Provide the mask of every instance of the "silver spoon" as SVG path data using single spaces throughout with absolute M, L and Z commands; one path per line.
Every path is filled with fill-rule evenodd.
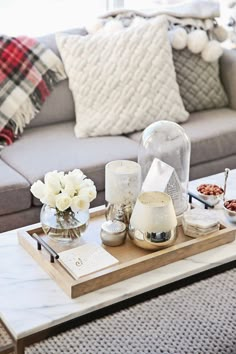
M 223 197 L 223 201 L 225 202 L 226 189 L 227 185 L 227 181 L 230 170 L 231 169 L 227 168 L 225 170 L 224 188 Z

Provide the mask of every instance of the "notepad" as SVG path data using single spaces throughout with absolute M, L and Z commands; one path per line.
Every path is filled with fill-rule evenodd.
M 82 277 L 103 269 L 116 264 L 120 262 L 102 247 L 96 244 L 92 244 L 90 243 L 68 250 L 59 253 L 59 258 L 58 260 L 76 280 Z

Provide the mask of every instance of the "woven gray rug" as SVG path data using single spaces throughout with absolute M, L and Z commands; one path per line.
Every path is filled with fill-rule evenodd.
M 6 350 L 8 354 L 13 354 L 13 351 L 10 351 L 10 347 L 14 348 L 13 347 L 13 342 L 11 338 L 1 323 L 0 324 L 0 352 L 1 354 L 3 350 Z
M 143 302 L 78 327 L 31 346 L 26 350 L 26 354 L 97 354 L 121 354 L 144 354 L 148 353 L 167 354 L 236 354 L 236 268 L 216 275 L 171 292 Z

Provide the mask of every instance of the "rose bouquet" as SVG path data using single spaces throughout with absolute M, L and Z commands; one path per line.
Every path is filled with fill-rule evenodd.
M 85 176 L 81 170 L 76 169 L 67 173 L 55 171 L 49 172 L 44 176 L 44 182 L 39 180 L 34 183 L 31 188 L 32 194 L 44 204 L 42 208 L 40 218 L 44 232 L 55 239 L 64 241 L 67 239 L 74 239 L 80 237 L 81 233 L 85 231 L 88 223 L 90 202 L 96 198 L 97 192 L 93 181 Z
M 44 183 L 39 180 L 32 185 L 31 190 L 32 194 L 37 198 L 44 204 L 57 209 L 60 211 L 64 211 L 70 208 L 75 212 L 79 210 L 85 210 L 89 208 L 90 202 L 96 198 L 96 188 L 93 181 L 85 176 L 81 170 L 76 169 L 72 171 L 67 173 L 55 171 L 49 172 L 45 175 L 44 179 Z

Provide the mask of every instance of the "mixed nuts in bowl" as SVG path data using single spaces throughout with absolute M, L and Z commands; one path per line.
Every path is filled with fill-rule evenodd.
M 221 197 L 223 196 L 224 192 L 223 188 L 215 184 L 202 184 L 197 187 L 197 191 L 201 198 L 206 201 L 213 202 L 218 202 Z
M 232 199 L 230 200 L 226 200 L 223 205 L 225 214 L 229 221 L 234 222 L 236 222 L 236 199 Z

